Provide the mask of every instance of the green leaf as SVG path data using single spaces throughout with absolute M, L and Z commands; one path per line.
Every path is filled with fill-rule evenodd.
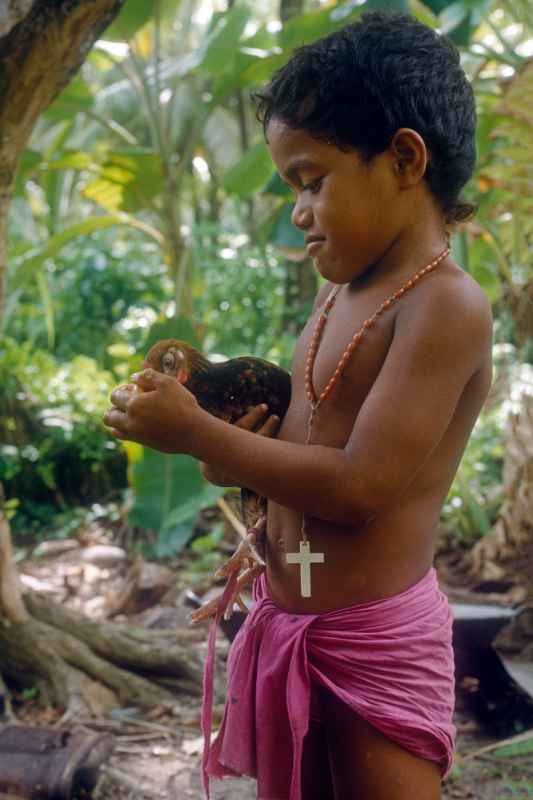
M 269 240 L 272 244 L 284 250 L 303 250 L 305 247 L 305 240 L 304 233 L 293 225 L 291 217 L 294 206 L 292 202 L 283 204 L 280 208 L 272 228 Z
M 487 294 L 492 303 L 500 296 L 501 290 L 501 284 L 498 272 L 498 263 L 493 248 L 483 234 L 477 237 L 470 245 L 468 251 L 468 270 L 471 275 L 481 286 Z
M 281 178 L 277 170 L 271 177 L 263 189 L 263 193 L 287 198 L 292 196 L 292 192 L 290 188 Z
M 468 269 L 468 243 L 466 231 L 461 230 L 453 233 L 451 239 L 451 252 L 453 260 L 461 267 L 467 271 Z
M 506 121 L 506 116 L 496 113 L 484 113 L 478 115 L 478 119 L 476 129 L 476 146 L 478 163 L 480 163 L 490 156 L 493 148 L 494 134 L 499 124 Z
M 86 236 L 98 230 L 121 224 L 127 224 L 127 215 L 115 215 L 95 217 L 70 226 L 54 236 L 48 239 L 45 246 L 41 248 L 32 248 L 18 258 L 14 259 L 11 264 L 12 274 L 10 281 L 11 290 L 14 290 L 35 276 L 46 259 L 54 257 L 68 241 L 80 236 Z
M 523 741 L 501 747 L 494 751 L 494 755 L 499 758 L 507 758 L 517 756 L 524 756 L 533 753 L 533 735 L 524 741 Z
M 246 6 L 238 5 L 228 12 L 214 15 L 214 24 L 200 48 L 202 55 L 198 68 L 215 76 L 226 68 L 233 58 L 238 43 L 249 19 L 250 13 Z
M 195 538 L 191 546 L 191 550 L 196 553 L 202 555 L 210 553 L 218 547 L 224 536 L 225 527 L 223 523 L 219 523 L 213 528 L 209 534 Z
M 446 6 L 443 11 L 439 14 L 439 27 L 442 34 L 448 34 L 459 26 L 468 15 L 469 10 L 465 3 L 460 0 L 458 1 Z
M 93 156 L 87 152 L 79 151 L 65 151 L 62 153 L 56 153 L 57 157 L 49 161 L 45 162 L 42 166 L 42 170 L 68 170 L 70 169 L 78 171 L 87 170 L 97 170 L 97 164 Z
M 80 75 L 76 75 L 48 108 L 45 113 L 45 117 L 52 119 L 62 119 L 72 116 L 72 114 L 89 110 L 94 105 L 95 99 L 89 87 L 81 77 Z
M 366 0 L 364 7 L 365 11 L 369 10 L 370 11 L 378 10 L 391 11 L 403 13 L 409 13 L 410 11 L 409 3 L 405 0 Z
M 156 532 L 161 531 L 169 513 L 203 490 L 205 483 L 195 459 L 188 456 L 166 454 L 144 447 L 142 458 L 133 464 L 131 471 L 132 483 L 135 494 L 135 502 L 130 514 L 130 522 Z
M 150 150 L 130 149 L 111 151 L 101 167 L 98 177 L 86 184 L 83 194 L 112 213 L 120 210 L 129 212 L 133 212 L 146 209 L 151 203 L 154 198 L 162 192 L 164 185 L 160 156 Z
M 316 12 L 299 15 L 290 19 L 282 28 L 279 33 L 279 42 L 283 50 L 290 51 L 302 45 L 307 44 L 322 36 L 326 35 L 357 19 L 366 8 L 366 4 L 362 4 L 357 0 L 351 0 L 335 7 L 321 10 Z
M 238 83 L 241 88 L 250 85 L 258 85 L 267 82 L 272 76 L 275 71 L 283 66 L 287 60 L 288 56 L 286 53 L 275 53 L 277 52 L 262 56 L 256 56 L 254 60 L 249 63 L 244 70 L 240 73 Z
M 107 29 L 102 33 L 102 38 L 109 41 L 127 41 L 133 37 L 138 30 L 146 24 L 153 14 L 154 0 L 145 0 L 142 3 L 137 0 L 126 0 L 119 14 Z
M 452 5 L 452 1 L 451 3 L 450 0 L 424 0 L 424 4 L 435 14 L 440 14 L 447 6 Z
M 225 492 L 224 488 L 205 483 L 202 489 L 172 510 L 165 518 L 160 532 L 155 550 L 158 557 L 181 551 L 191 537 L 196 519 L 200 511 L 214 504 Z
M 26 181 L 36 170 L 36 168 L 42 163 L 42 157 L 40 153 L 30 149 L 24 150 L 20 159 L 14 188 L 14 195 L 17 196 L 23 195 L 25 191 Z
M 226 190 L 242 197 L 248 197 L 263 186 L 272 173 L 272 161 L 265 141 L 261 141 L 251 147 L 237 164 L 227 171 L 223 179 L 223 185 Z

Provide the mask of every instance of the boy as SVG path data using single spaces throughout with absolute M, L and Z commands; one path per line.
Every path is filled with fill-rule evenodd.
M 372 13 L 359 22 L 297 51 L 258 100 L 269 149 L 281 177 L 295 190 L 294 224 L 305 231 L 308 252 L 327 283 L 319 290 L 314 311 L 297 344 L 293 362 L 291 403 L 276 439 L 252 432 L 262 413 L 255 409 L 238 425 L 229 425 L 200 410 L 193 396 L 169 377 L 148 371 L 135 378 L 145 393 L 134 395 L 127 386 L 115 390 L 106 420 L 116 434 L 164 451 L 189 453 L 205 463 L 208 476 L 231 475 L 231 480 L 269 499 L 265 548 L 266 572 L 255 585 L 256 603 L 230 652 L 228 700 L 221 731 L 208 759 L 211 775 L 250 774 L 257 777 L 259 800 L 413 800 L 438 800 L 441 776 L 450 768 L 453 745 L 453 666 L 450 612 L 436 584 L 432 562 L 440 510 L 491 382 L 491 313 L 483 292 L 448 256 L 446 225 L 465 218 L 470 209 L 457 198 L 475 165 L 475 114 L 472 94 L 453 46 L 410 17 Z

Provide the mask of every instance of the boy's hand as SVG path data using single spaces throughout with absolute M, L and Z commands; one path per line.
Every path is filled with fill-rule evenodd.
M 111 394 L 112 408 L 108 410 L 103 419 L 104 423 L 110 427 L 117 438 L 135 441 L 162 452 L 173 453 L 189 453 L 190 444 L 193 440 L 195 427 L 201 410 L 194 395 L 173 378 L 148 368 L 132 377 L 133 383 L 117 387 Z
M 260 435 L 271 438 L 276 435 L 280 421 L 276 415 L 268 416 L 268 407 L 265 403 L 252 408 L 242 417 L 233 423 L 238 427 L 255 432 Z M 213 484 L 223 486 L 233 486 L 237 485 L 228 473 L 218 470 L 210 465 L 200 461 L 201 471 L 206 479 Z

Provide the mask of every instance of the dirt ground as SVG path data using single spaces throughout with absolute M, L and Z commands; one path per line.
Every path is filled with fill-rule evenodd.
M 135 753 L 126 753 L 119 744 L 94 793 L 94 800 L 152 800 L 156 798 L 178 800 L 202 800 L 202 796 L 197 754 L 188 755 L 182 747 L 187 743 L 194 745 L 194 732 L 176 729 L 173 735 L 159 742 L 139 743 Z M 460 735 L 458 741 L 456 766 L 443 788 L 443 800 L 503 800 L 507 798 L 533 798 L 533 766 L 531 755 L 504 759 L 496 757 L 489 752 L 470 759 L 469 755 L 494 742 L 477 731 Z M 212 794 L 213 800 L 255 800 L 255 782 L 248 779 L 213 781 Z
M 202 800 L 199 764 L 202 745 L 200 726 L 200 704 L 198 698 L 176 697 L 176 706 L 155 714 L 145 714 L 137 709 L 118 709 L 100 719 L 79 720 L 91 730 L 115 735 L 115 750 L 109 761 L 101 768 L 99 781 L 93 793 L 94 800 Z M 141 623 L 146 613 L 152 614 L 159 601 L 173 606 L 177 614 L 172 624 L 187 625 L 187 610 L 184 606 L 185 589 L 195 578 L 197 591 L 201 594 L 210 584 L 209 571 L 199 580 L 188 555 L 165 567 L 163 575 L 145 573 L 139 595 L 144 601 L 136 606 L 135 591 L 131 591 L 131 560 L 124 549 L 122 557 L 111 537 L 97 532 L 80 542 L 73 541 L 66 551 L 57 546 L 32 551 L 27 559 L 18 563 L 22 579 L 28 588 L 45 592 L 54 599 L 82 610 L 95 619 L 105 619 L 111 603 L 116 614 L 121 585 L 128 588 L 127 608 L 114 619 Z M 533 747 L 526 753 L 502 757 L 492 745 L 496 742 L 460 704 L 455 718 L 459 733 L 455 766 L 443 789 L 443 800 L 503 800 L 507 798 L 533 798 Z M 212 794 L 213 800 L 251 800 L 255 797 L 254 782 L 248 779 L 213 781 Z M 34 699 L 28 700 L 27 695 L 14 704 L 16 713 L 24 724 L 53 724 L 58 718 L 47 717 Z M 155 586 L 174 588 L 146 610 L 147 585 Z M 229 645 L 221 635 L 222 660 Z M 200 636 L 197 646 L 205 652 L 205 637 Z M 91 559 L 89 548 L 100 547 Z M 221 708 L 219 704 L 214 713 L 220 720 Z

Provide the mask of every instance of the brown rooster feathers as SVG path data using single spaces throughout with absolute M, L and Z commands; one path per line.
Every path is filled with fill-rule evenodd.
M 219 363 L 213 363 L 186 342 L 170 339 L 160 341 L 153 345 L 149 351 L 143 366 L 173 376 L 195 395 L 201 407 L 213 415 L 230 422 L 240 419 L 251 407 L 264 403 L 268 405 L 270 414 L 276 414 L 281 420 L 286 412 L 290 401 L 291 387 L 290 375 L 278 366 L 262 359 L 251 357 L 239 357 Z
M 291 393 L 291 381 L 289 373 L 268 361 L 253 357 L 239 357 L 220 363 L 212 363 L 201 353 L 184 341 L 170 339 L 158 341 L 149 351 L 143 366 L 172 376 L 193 393 L 202 408 L 217 417 L 231 423 L 239 419 L 253 407 L 263 403 L 268 404 L 268 413 L 283 418 L 289 405 Z M 266 510 L 266 501 L 247 488 L 241 488 L 241 512 L 246 528 L 252 527 Z

